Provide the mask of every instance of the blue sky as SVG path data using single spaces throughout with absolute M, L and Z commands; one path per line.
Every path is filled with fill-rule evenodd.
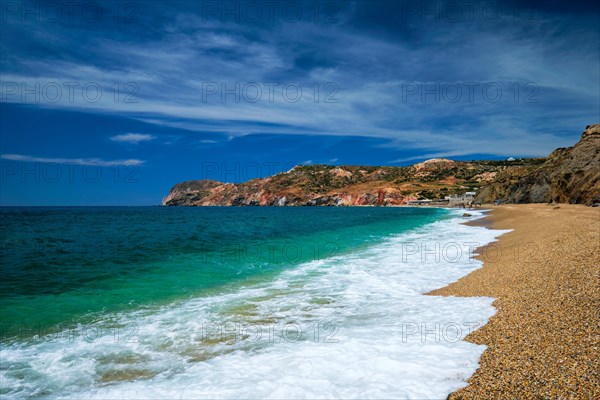
M 0 71 L 0 150 L 1 176 L 0 205 L 157 205 L 172 185 L 183 180 L 208 178 L 236 182 L 289 169 L 296 164 L 324 163 L 328 164 L 405 165 L 433 157 L 468 159 L 544 156 L 557 147 L 573 145 L 586 125 L 600 121 L 600 9 L 590 2 L 436 1 L 274 1 L 91 2 L 1 2 Z

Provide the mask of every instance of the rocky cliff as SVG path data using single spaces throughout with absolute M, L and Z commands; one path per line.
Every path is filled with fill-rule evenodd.
M 161 204 L 169 206 L 306 206 L 395 205 L 407 204 L 411 200 L 426 198 L 441 199 L 448 195 L 477 190 L 476 203 L 489 203 L 499 200 L 516 203 L 539 202 L 562 202 L 590 204 L 600 201 L 600 124 L 587 127 L 578 143 L 574 147 L 558 149 L 544 159 L 524 159 L 501 161 L 482 161 L 462 162 L 445 159 L 432 159 L 407 167 L 339 166 L 320 165 L 297 166 L 286 172 L 237 184 L 220 182 L 212 180 L 195 180 L 174 185 Z
M 500 200 L 511 203 L 532 203 L 548 202 L 577 203 L 589 205 L 600 202 L 600 124 L 588 125 L 581 136 L 581 140 L 572 147 L 566 148 L 559 148 L 549 155 L 545 162 L 534 169 L 516 168 L 506 170 L 499 174 L 493 181 L 483 185 L 477 194 L 476 202 L 487 203 Z
M 236 184 L 205 180 L 188 181 L 175 185 L 163 200 L 163 205 L 174 206 L 306 206 L 393 205 L 405 204 L 411 200 L 423 198 L 437 199 L 448 195 L 476 189 L 486 182 L 494 179 L 496 175 L 508 169 L 517 168 L 530 169 L 542 163 L 543 159 L 532 159 L 508 161 L 485 161 L 461 162 L 444 159 L 433 159 L 407 167 L 339 166 L 319 165 L 297 166 L 288 171 L 271 176 Z

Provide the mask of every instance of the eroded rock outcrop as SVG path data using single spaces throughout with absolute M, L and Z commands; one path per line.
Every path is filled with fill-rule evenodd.
M 512 203 L 540 203 L 547 202 L 574 203 L 590 205 L 600 202 L 600 124 L 588 125 L 581 136 L 580 141 L 571 147 L 558 149 L 551 153 L 543 164 L 532 170 L 520 168 L 510 169 L 497 175 L 494 181 L 482 187 L 477 193 L 476 202 L 489 203 L 500 200 Z

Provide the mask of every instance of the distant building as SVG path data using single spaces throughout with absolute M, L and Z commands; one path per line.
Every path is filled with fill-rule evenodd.
M 515 161 L 515 158 L 511 157 L 510 157 L 506 160 L 509 161 Z
M 444 197 L 448 201 L 448 205 L 452 207 L 463 206 L 467 206 L 471 204 L 474 200 L 476 192 L 466 192 L 462 194 L 457 194 Z

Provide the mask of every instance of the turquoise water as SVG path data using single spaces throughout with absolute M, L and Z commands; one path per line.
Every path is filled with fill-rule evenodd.
M 461 387 L 478 366 L 479 357 L 486 347 L 462 341 L 473 327 L 482 326 L 494 312 L 493 299 L 427 296 L 423 294 L 448 284 L 482 266 L 472 255 L 473 248 L 493 242 L 502 232 L 462 224 L 464 211 L 423 208 L 334 207 L 262 208 L 73 207 L 69 208 L 0 208 L 1 247 L 0 314 L 2 333 L 0 344 L 0 398 L 33 399 L 295 398 L 442 398 Z M 474 219 L 484 216 L 480 211 L 470 211 Z
M 66 208 L 0 208 L 1 247 L 0 314 L 3 341 L 24 341 L 48 328 L 68 324 L 83 324 L 104 318 L 112 313 L 156 308 L 175 301 L 230 292 L 242 285 L 271 279 L 279 273 L 309 261 L 322 260 L 368 247 L 391 235 L 407 231 L 442 218 L 447 214 L 446 210 L 417 208 L 241 208 L 86 207 Z

